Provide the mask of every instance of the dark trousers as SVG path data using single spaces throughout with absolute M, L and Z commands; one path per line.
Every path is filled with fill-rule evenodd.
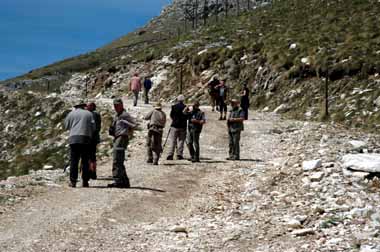
M 223 98 L 219 98 L 219 112 L 222 113 L 224 112 L 227 113 L 227 105 L 224 99 Z
M 235 132 L 229 131 L 229 157 L 232 159 L 240 159 L 240 139 L 241 131 L 233 131 Z
M 145 104 L 149 104 L 149 89 L 144 89 L 145 103 Z
M 133 91 L 134 98 L 133 102 L 133 106 L 137 106 L 138 99 L 139 93 L 139 91 Z
M 162 132 L 158 132 L 151 130 L 148 131 L 147 142 L 147 151 L 148 159 L 149 161 L 158 162 L 160 155 L 162 151 Z
M 123 185 L 129 185 L 129 179 L 127 175 L 125 165 L 124 167 L 125 156 L 125 152 L 127 148 L 128 144 L 128 137 L 124 136 L 119 136 L 121 137 L 117 137 L 114 141 L 113 148 L 113 163 L 112 172 L 113 178 L 116 184 Z
M 244 113 L 245 120 L 248 120 L 248 112 L 249 108 L 247 107 L 241 107 Z
M 76 183 L 78 178 L 78 173 L 79 161 L 81 161 L 82 165 L 82 180 L 86 183 L 89 179 L 89 159 L 90 145 L 86 144 L 71 144 L 70 147 L 70 153 L 71 157 L 70 162 L 70 180 L 72 183 Z
M 187 143 L 190 155 L 191 155 L 192 160 L 199 161 L 200 159 L 200 146 L 199 142 L 200 136 L 201 131 L 189 130 L 187 137 Z

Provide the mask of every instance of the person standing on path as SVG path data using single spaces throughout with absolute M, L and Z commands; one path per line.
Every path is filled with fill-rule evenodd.
M 173 160 L 175 148 L 177 152 L 177 159 L 180 160 L 185 159 L 183 158 L 184 144 L 186 139 L 187 117 L 183 112 L 186 107 L 184 103 L 185 98 L 183 95 L 179 95 L 177 99 L 177 104 L 173 105 L 171 109 L 170 116 L 172 120 L 170 131 L 169 139 L 170 145 L 169 154 L 168 152 L 167 160 Z
M 125 158 L 125 154 L 129 141 L 129 132 L 137 126 L 136 120 L 130 114 L 125 111 L 122 100 L 119 98 L 113 101 L 114 107 L 116 114 L 113 120 L 112 124 L 109 129 L 109 134 L 114 137 L 113 150 L 113 163 L 112 172 L 114 183 L 108 185 L 108 187 L 125 188 L 129 188 L 130 186 L 129 178 L 128 178 L 124 164 Z
M 240 160 L 240 137 L 241 133 L 244 129 L 244 127 L 243 123 L 245 118 L 244 112 L 241 107 L 240 109 L 239 102 L 239 101 L 235 99 L 231 100 L 232 109 L 230 112 L 227 123 L 228 128 L 229 140 L 229 158 L 226 159 L 229 160 Z
M 224 80 L 221 80 L 219 85 L 216 86 L 219 96 L 218 95 L 219 101 L 219 109 L 220 115 L 219 120 L 226 120 L 227 108 L 228 92 L 229 92 L 228 88 L 225 84 L 225 80 L 227 79 L 222 79 Z
M 145 100 L 145 104 L 149 104 L 149 92 L 152 87 L 153 84 L 149 76 L 147 76 L 146 78 L 145 76 L 144 85 L 144 92 Z
M 215 106 L 218 111 L 219 102 L 219 96 L 218 89 L 216 88 L 220 83 L 220 82 L 216 76 L 208 83 L 208 90 L 210 98 L 211 108 L 212 106 L 212 111 L 215 111 Z
M 249 97 L 249 90 L 247 86 L 247 83 L 245 83 L 243 87 L 243 89 L 241 95 L 241 107 L 244 112 L 245 116 L 245 120 L 248 120 L 248 113 L 250 104 Z
M 200 105 L 199 101 L 194 102 L 194 103 L 192 108 L 186 107 L 184 111 L 184 114 L 188 115 L 189 119 L 188 127 L 187 142 L 188 147 L 192 162 L 200 162 L 200 146 L 199 142 L 200 136 L 203 126 L 206 122 L 205 112 L 201 111 L 199 107 Z
M 76 187 L 78 176 L 78 171 L 79 161 L 81 161 L 83 166 L 82 169 L 82 187 L 89 187 L 89 156 L 90 144 L 92 140 L 93 135 L 95 131 L 95 122 L 92 113 L 86 110 L 85 111 L 86 103 L 80 102 L 74 106 L 74 110 L 69 113 L 65 119 L 64 124 L 66 130 L 69 130 L 70 159 L 70 180 L 69 187 Z
M 144 118 L 145 120 L 149 120 L 148 128 L 147 145 L 147 152 L 148 158 L 147 163 L 153 163 L 153 165 L 158 165 L 159 158 L 162 152 L 162 141 L 163 129 L 165 128 L 166 120 L 166 114 L 162 111 L 162 107 L 161 103 L 157 103 L 152 111 L 149 112 Z
M 131 78 L 129 86 L 129 89 L 133 94 L 134 95 L 133 106 L 137 106 L 138 98 L 139 94 L 141 90 L 141 80 L 137 73 L 136 72 L 132 78 Z
M 100 142 L 101 121 L 101 117 L 99 113 L 96 110 L 96 104 L 93 102 L 89 102 L 87 105 L 86 109 L 90 112 L 92 113 L 94 119 L 95 125 L 95 130 L 92 137 L 90 145 L 90 150 L 89 161 L 90 159 L 89 166 L 89 173 L 90 179 L 97 179 L 96 168 L 97 167 L 96 160 L 97 160 L 96 156 L 97 150 L 97 146 Z

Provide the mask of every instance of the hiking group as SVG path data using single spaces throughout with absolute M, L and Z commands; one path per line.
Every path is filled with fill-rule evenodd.
M 167 119 L 166 113 L 162 109 L 161 102 L 156 103 L 153 108 L 144 118 L 148 123 L 146 146 L 147 146 L 147 163 L 157 165 L 167 141 L 169 145 L 167 160 L 173 160 L 175 156 L 177 160 L 184 160 L 184 147 L 186 142 L 190 156 L 190 161 L 195 163 L 200 162 L 200 137 L 203 127 L 206 122 L 206 115 L 200 108 L 200 101 L 195 101 L 190 105 L 185 105 L 185 97 L 181 94 L 176 99 L 176 103 L 172 105 L 170 113 L 171 123 L 166 140 L 163 146 L 163 134 Z M 80 102 L 74 105 L 74 109 L 68 114 L 65 120 L 65 128 L 70 131 L 69 135 L 70 155 L 70 179 L 69 186 L 76 187 L 78 177 L 79 163 L 81 162 L 82 187 L 89 187 L 89 179 L 96 179 L 96 148 L 100 141 L 101 117 L 96 111 L 96 106 L 94 102 L 88 103 Z M 220 115 L 219 120 L 226 120 L 229 139 L 229 155 L 227 160 L 240 160 L 240 135 L 244 128 L 243 122 L 248 119 L 249 91 L 246 84 L 243 88 L 240 101 L 236 99 L 228 100 L 229 90 L 225 83 L 225 79 L 219 81 L 216 77 L 208 84 L 212 110 L 217 104 Z M 126 152 L 132 131 L 137 127 L 137 120 L 126 111 L 122 99 L 116 97 L 113 101 L 115 115 L 108 131 L 109 135 L 113 137 L 113 156 L 112 175 L 114 182 L 107 187 L 129 188 L 130 184 L 124 164 Z M 141 80 L 137 73 L 130 80 L 130 90 L 133 94 L 133 106 L 137 106 L 139 92 L 141 91 Z M 145 103 L 149 103 L 148 93 L 152 86 L 151 78 L 145 78 L 144 84 L 145 94 Z M 229 101 L 232 108 L 227 118 L 227 105 Z

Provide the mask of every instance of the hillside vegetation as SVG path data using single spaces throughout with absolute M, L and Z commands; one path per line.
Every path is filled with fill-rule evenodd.
M 329 76 L 329 114 L 333 120 L 356 126 L 374 128 L 380 119 L 376 112 L 380 103 L 379 97 L 380 92 L 376 87 L 379 80 L 380 62 L 380 30 L 378 29 L 380 5 L 377 1 L 365 0 L 341 1 L 291 0 L 289 1 L 274 1 L 270 4 L 257 5 L 254 9 L 237 11 L 232 4 L 227 17 L 222 11 L 208 17 L 207 24 L 194 29 L 185 21 L 183 12 L 180 8 L 181 1 L 177 1 L 163 11 L 161 15 L 139 30 L 120 38 L 98 50 L 33 71 L 10 82 L 28 79 L 40 80 L 43 76 L 59 75 L 67 77 L 76 72 L 88 73 L 95 76 L 99 70 L 112 73 L 121 72 L 127 73 L 133 69 L 152 68 L 163 56 L 169 56 L 177 62 L 184 62 L 184 77 L 186 94 L 191 96 L 193 83 L 205 82 L 199 76 L 206 70 L 227 77 L 230 85 L 237 94 L 241 83 L 248 82 L 253 92 L 253 106 L 258 109 L 273 110 L 286 113 L 300 119 L 314 119 L 327 118 L 323 109 L 325 77 Z M 160 88 L 169 90 L 178 80 L 178 63 L 168 68 L 170 77 Z M 174 92 L 155 92 L 163 99 L 167 94 L 172 96 Z M 197 98 L 206 99 L 206 96 L 197 94 Z

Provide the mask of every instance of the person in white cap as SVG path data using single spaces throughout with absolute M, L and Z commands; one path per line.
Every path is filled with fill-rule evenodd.
M 150 163 L 154 165 L 158 165 L 159 158 L 162 152 L 162 140 L 163 130 L 165 126 L 166 122 L 166 114 L 162 111 L 162 107 L 161 103 L 157 103 L 154 107 L 154 109 L 147 114 L 144 119 L 149 121 L 148 127 L 147 146 L 147 152 L 148 158 L 147 163 Z
M 177 160 L 181 160 L 185 158 L 183 158 L 184 144 L 186 139 L 186 135 L 187 121 L 188 117 L 183 112 L 186 106 L 184 103 L 185 98 L 182 94 L 177 97 L 177 104 L 173 105 L 171 110 L 170 115 L 172 122 L 170 130 L 169 143 L 170 143 L 169 152 L 166 160 L 173 160 L 175 149 L 177 152 Z

